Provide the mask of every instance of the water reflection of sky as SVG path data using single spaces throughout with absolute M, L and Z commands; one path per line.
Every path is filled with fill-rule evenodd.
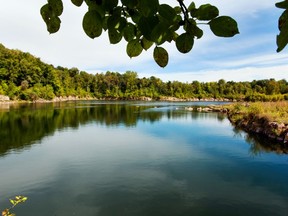
M 78 129 L 68 129 L 56 132 L 31 148 L 19 153 L 12 153 L 0 159 L 0 172 L 5 174 L 0 177 L 1 194 L 4 199 L 19 193 L 29 196 L 29 202 L 22 207 L 18 215 L 35 215 L 40 212 L 42 216 L 55 215 L 118 215 L 221 215 L 273 215 L 286 216 L 288 211 L 287 203 L 288 199 L 287 181 L 288 177 L 288 164 L 287 157 L 266 153 L 256 156 L 249 154 L 249 146 L 243 137 L 235 135 L 227 119 L 219 121 L 216 114 L 199 114 L 197 118 L 190 113 L 183 117 L 172 119 L 164 116 L 157 122 L 138 121 L 136 127 L 126 127 L 122 125 L 115 127 L 110 127 L 91 122 L 84 125 L 80 125 Z

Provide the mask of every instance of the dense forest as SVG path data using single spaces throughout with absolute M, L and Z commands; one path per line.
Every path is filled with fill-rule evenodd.
M 122 74 L 118 72 L 112 72 L 108 71 L 104 73 L 90 74 L 84 71 L 80 71 L 76 68 L 65 68 L 60 66 L 56 67 L 45 63 L 39 59 L 28 53 L 17 50 L 7 49 L 0 43 L 0 95 L 7 95 L 13 100 L 27 100 L 34 101 L 40 99 L 50 100 L 56 97 L 64 97 L 73 96 L 81 98 L 114 99 L 124 100 L 139 99 L 146 97 L 156 100 L 171 97 L 182 99 L 224 99 L 235 100 L 258 101 L 271 101 L 288 100 L 288 83 L 285 79 L 276 81 L 275 79 L 255 80 L 251 82 L 242 82 L 226 81 L 222 78 L 217 82 L 203 82 L 195 81 L 184 83 L 177 81 L 172 81 L 164 82 L 159 78 L 152 76 L 148 78 L 139 78 L 137 73 L 132 71 L 128 71 Z

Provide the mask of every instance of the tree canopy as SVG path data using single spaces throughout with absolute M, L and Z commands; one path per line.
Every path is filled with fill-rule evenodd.
M 93 39 L 102 35 L 103 31 L 108 32 L 109 40 L 111 44 L 118 44 L 123 38 L 127 43 L 126 51 L 128 56 L 132 58 L 140 55 L 142 51 L 154 47 L 153 58 L 160 67 L 165 67 L 168 63 L 169 59 L 169 55 L 165 48 L 161 45 L 167 42 L 171 43 L 174 42 L 178 51 L 182 53 L 187 53 L 191 51 L 194 44 L 194 40 L 202 37 L 204 31 L 198 26 L 201 24 L 209 25 L 210 29 L 216 36 L 223 37 L 232 37 L 239 33 L 236 20 L 228 16 L 219 16 L 219 12 L 218 8 L 210 4 L 204 4 L 198 7 L 192 2 L 188 5 L 184 4 L 184 0 L 177 0 L 179 6 L 173 7 L 168 4 L 160 4 L 158 0 L 71 0 L 74 5 L 80 7 L 85 2 L 88 7 L 88 12 L 84 15 L 82 24 L 83 29 L 87 36 Z M 47 26 L 47 30 L 51 33 L 57 32 L 60 28 L 61 23 L 60 16 L 63 11 L 63 5 L 62 0 L 48 0 L 47 4 L 42 7 L 40 11 L 43 19 Z
M 210 4 L 204 4 L 197 7 L 193 1 L 189 4 L 185 4 L 183 0 L 177 0 L 178 6 L 174 7 L 168 4 L 160 4 L 158 0 L 70 0 L 75 6 L 80 7 L 85 2 L 88 7 L 88 11 L 83 18 L 82 27 L 87 36 L 93 39 L 102 35 L 103 31 L 108 32 L 109 40 L 111 44 L 118 44 L 123 38 L 127 43 L 126 52 L 129 57 L 135 57 L 140 55 L 142 51 L 154 47 L 153 56 L 156 63 L 161 67 L 165 67 L 168 63 L 169 59 L 169 55 L 166 49 L 161 45 L 167 42 L 170 43 L 174 42 L 178 51 L 182 53 L 187 53 L 191 51 L 193 47 L 195 39 L 200 39 L 203 35 L 203 30 L 198 26 L 201 24 L 209 25 L 212 32 L 219 37 L 232 37 L 239 33 L 237 22 L 229 16 L 219 16 L 219 11 L 217 7 Z M 49 33 L 56 33 L 60 28 L 61 22 L 60 17 L 63 12 L 63 4 L 62 0 L 47 0 L 47 3 L 40 10 L 42 17 L 46 24 Z M 277 7 L 285 10 L 280 17 L 278 26 L 280 32 L 277 36 L 277 53 L 284 49 L 288 42 L 288 1 L 286 0 L 275 4 Z
M 191 100 L 212 99 L 223 100 L 223 98 L 231 100 L 262 101 L 273 101 L 288 100 L 288 83 L 285 79 L 277 81 L 273 79 L 257 80 L 250 82 L 240 82 L 226 81 L 222 78 L 217 82 L 206 82 L 192 81 L 188 83 L 184 83 L 177 81 L 171 81 L 165 82 L 154 76 L 146 78 L 139 78 L 137 73 L 132 71 L 127 71 L 123 73 L 107 71 L 106 73 L 89 74 L 76 68 L 66 68 L 59 66 L 55 68 L 53 65 L 46 64 L 39 59 L 28 53 L 22 52 L 18 50 L 11 50 L 6 48 L 0 43 L 0 95 L 6 95 L 15 100 L 19 99 L 33 101 L 41 99 L 51 100 L 57 97 L 70 97 L 108 99 L 127 100 L 132 100 L 150 98 L 155 100 L 159 100 L 171 98 L 177 98 L 183 100 Z

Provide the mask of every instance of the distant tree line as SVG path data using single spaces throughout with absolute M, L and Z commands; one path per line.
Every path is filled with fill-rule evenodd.
M 243 82 L 225 81 L 223 78 L 216 82 L 205 82 L 193 81 L 190 83 L 186 82 L 172 81 L 164 82 L 159 78 L 152 76 L 148 78 L 139 78 L 137 73 L 132 71 L 128 71 L 123 74 L 116 72 L 111 72 L 92 74 L 73 68 L 68 69 L 60 66 L 57 67 L 44 63 L 39 59 L 28 53 L 17 50 L 11 50 L 6 48 L 0 43 L 0 94 L 9 96 L 12 99 L 17 100 L 17 99 L 34 101 L 40 98 L 50 100 L 56 97 L 65 96 L 76 96 L 81 98 L 90 97 L 102 99 L 117 99 L 121 100 L 135 99 L 139 99 L 143 97 L 149 97 L 156 100 L 165 97 L 173 97 L 181 99 L 189 99 L 193 98 L 198 99 L 221 99 L 225 98 L 231 100 L 264 101 L 271 101 L 288 100 L 288 82 L 284 79 L 277 81 L 275 79 L 255 80 L 251 82 Z

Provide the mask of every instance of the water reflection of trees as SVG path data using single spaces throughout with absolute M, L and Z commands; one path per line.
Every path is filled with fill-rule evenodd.
M 247 133 L 240 129 L 235 127 L 234 130 L 233 130 L 236 136 L 240 136 L 244 135 L 245 139 L 248 144 L 250 144 L 250 153 L 253 155 L 258 155 L 264 152 L 273 152 L 277 154 L 288 154 L 288 145 L 280 142 L 275 141 L 271 139 L 262 137 L 258 134 L 252 133 Z
M 81 125 L 92 124 L 99 124 L 108 127 L 113 127 L 123 125 L 126 127 L 135 127 L 139 120 L 152 123 L 159 121 L 164 117 L 170 119 L 188 118 L 197 119 L 214 118 L 222 122 L 226 117 L 220 114 L 216 115 L 207 113 L 188 112 L 183 109 L 177 109 L 174 107 L 153 107 L 148 105 L 142 106 L 125 103 L 82 104 L 74 103 L 40 104 L 20 105 L 7 107 L 7 109 L 0 109 L 0 156 L 6 153 L 10 150 L 19 150 L 25 148 L 29 148 L 32 144 L 40 141 L 45 137 L 51 135 L 56 131 L 68 129 L 78 129 Z M 275 151 L 279 153 L 287 153 L 287 149 L 281 149 L 279 145 L 276 149 L 276 145 L 266 144 L 266 141 L 250 135 L 246 135 L 247 142 L 251 144 L 251 152 L 255 154 L 262 151 Z
M 127 127 L 131 127 L 135 126 L 138 120 L 141 119 L 152 122 L 159 121 L 165 113 L 153 112 L 142 112 L 148 107 L 140 106 L 135 106 L 119 104 L 110 104 L 89 106 L 85 105 L 80 106 L 72 103 L 70 104 L 41 104 L 21 105 L 17 105 L 17 107 L 10 106 L 8 110 L 0 110 L 0 155 L 5 154 L 8 150 L 26 148 L 47 136 L 51 135 L 56 131 L 63 130 L 68 128 L 73 129 L 79 128 L 79 126 L 91 123 L 103 125 L 108 127 L 113 126 L 124 125 Z

